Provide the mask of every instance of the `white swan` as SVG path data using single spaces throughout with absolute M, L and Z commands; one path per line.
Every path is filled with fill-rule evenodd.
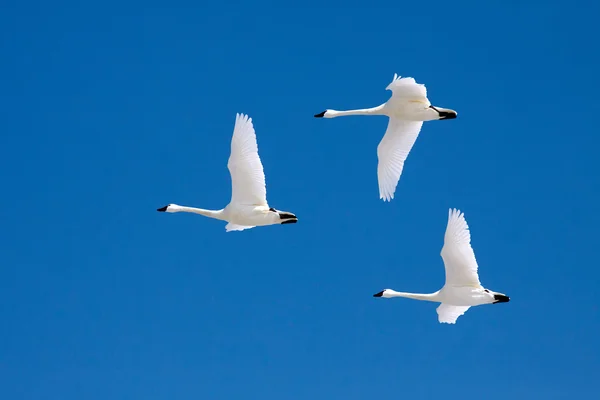
M 237 114 L 231 146 L 231 152 L 228 164 L 232 182 L 232 195 L 230 203 L 222 210 L 208 210 L 171 204 L 158 209 L 159 212 L 190 212 L 229 222 L 226 226 L 226 231 L 239 231 L 257 226 L 296 223 L 298 219 L 293 213 L 282 211 L 269 207 L 266 198 L 266 192 L 265 177 L 262 164 L 258 154 L 256 137 L 251 118 L 243 114 Z
M 457 117 L 456 111 L 439 107 L 433 107 L 427 98 L 426 88 L 423 84 L 419 84 L 411 77 L 401 78 L 395 74 L 393 80 L 385 89 L 392 91 L 392 96 L 387 102 L 379 106 L 371 108 L 346 111 L 327 110 L 313 116 L 317 118 L 332 118 L 351 115 L 384 115 L 390 117 L 386 132 L 377 149 L 378 157 L 378 178 L 380 198 L 387 202 L 394 198 L 394 194 L 403 169 L 404 163 L 416 140 L 424 121 L 447 119 L 453 119 Z
M 437 309 L 439 323 L 445 323 L 454 324 L 459 316 L 463 315 L 471 306 L 509 302 L 510 298 L 504 294 L 491 291 L 481 286 L 478 275 L 478 267 L 474 253 L 470 243 L 470 232 L 464 216 L 460 211 L 451 208 L 441 254 L 445 265 L 446 281 L 442 289 L 432 294 L 418 294 L 398 292 L 390 289 L 386 289 L 372 296 L 385 298 L 402 297 L 442 303 Z

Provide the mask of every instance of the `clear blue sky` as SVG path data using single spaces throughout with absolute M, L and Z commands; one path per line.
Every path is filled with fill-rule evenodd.
M 0 11 L 0 165 L 3 187 L 0 205 L 0 396 L 4 400 L 343 399 L 460 397 L 466 392 L 488 399 L 566 399 L 599 395 L 600 343 L 598 236 L 600 198 L 598 148 L 599 79 L 597 2 L 437 1 L 415 2 L 303 2 L 290 9 L 281 2 L 167 2 L 143 1 L 85 3 L 5 1 Z M 376 148 L 388 124 L 385 117 L 353 117 L 322 121 L 311 117 L 322 110 L 375 106 L 389 99 L 385 89 L 395 73 L 426 83 L 431 103 L 459 111 L 457 120 L 426 123 L 409 157 L 393 203 L 378 200 Z M 189 214 L 160 214 L 155 209 L 170 202 L 206 208 L 223 208 L 230 200 L 230 180 L 226 165 L 236 111 L 249 114 L 254 120 L 271 206 L 297 213 L 300 223 L 226 234 L 224 223 Z M 374 299 L 371 294 L 388 287 L 403 291 L 432 292 L 445 282 L 440 252 L 449 207 L 463 209 L 470 227 L 483 285 L 511 296 L 511 303 L 472 308 L 453 325 L 439 325 L 434 304 L 402 299 Z

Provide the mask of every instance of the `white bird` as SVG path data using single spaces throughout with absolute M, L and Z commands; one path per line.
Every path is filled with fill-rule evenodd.
M 329 109 L 313 116 L 317 118 L 332 118 L 351 115 L 384 115 L 390 117 L 386 132 L 377 149 L 378 159 L 378 178 L 380 198 L 387 202 L 394 198 L 394 194 L 407 157 L 413 146 L 422 127 L 423 121 L 453 119 L 457 117 L 457 112 L 453 110 L 432 106 L 427 97 L 426 87 L 422 84 L 418 84 L 412 77 L 401 78 L 395 74 L 393 80 L 385 89 L 392 91 L 392 97 L 385 103 L 374 108 L 340 111 Z
M 239 231 L 259 226 L 296 223 L 298 218 L 291 212 L 280 211 L 269 206 L 266 199 L 266 188 L 264 171 L 258 152 L 256 136 L 251 118 L 243 114 L 236 114 L 236 119 L 231 146 L 231 152 L 228 163 L 232 184 L 232 194 L 230 203 L 222 210 L 209 210 L 191 207 L 180 206 L 176 204 L 170 204 L 156 210 L 160 212 L 190 212 L 229 222 L 226 226 L 226 231 Z
M 470 231 L 464 216 L 459 210 L 450 209 L 448 222 L 445 234 L 443 247 L 441 253 L 445 265 L 446 281 L 441 290 L 430 294 L 418 294 L 399 292 L 390 289 L 386 289 L 372 296 L 388 298 L 402 297 L 441 303 L 437 310 L 439 322 L 452 324 L 472 306 L 509 302 L 510 298 L 504 294 L 488 290 L 481 285 L 479 279 L 477 262 L 472 248 L 470 244 Z

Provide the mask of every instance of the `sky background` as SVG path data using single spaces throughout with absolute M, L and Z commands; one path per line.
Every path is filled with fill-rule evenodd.
M 457 1 L 303 2 L 287 8 L 284 2 L 29 2 L 3 1 L 0 11 L 0 153 L 0 398 L 7 400 L 86 400 L 289 399 L 462 398 L 466 392 L 488 399 L 567 399 L 600 394 L 600 312 L 598 303 L 599 149 L 598 2 Z M 346 109 L 376 106 L 390 98 L 386 88 L 395 72 L 426 84 L 431 103 L 459 111 L 457 120 L 426 122 L 406 164 L 392 203 L 378 199 L 376 148 L 388 125 L 385 117 L 312 118 L 326 108 Z M 169 202 L 218 210 L 230 202 L 229 149 L 236 112 L 248 113 L 253 119 L 266 176 L 269 205 L 296 213 L 300 223 L 226 233 L 224 222 L 189 214 L 162 214 L 155 210 Z M 444 270 L 440 252 L 450 207 L 465 211 L 483 285 L 511 296 L 511 303 L 472 308 L 453 325 L 437 323 L 436 304 L 403 299 L 376 299 L 371 296 L 384 288 L 431 293 L 444 285 Z

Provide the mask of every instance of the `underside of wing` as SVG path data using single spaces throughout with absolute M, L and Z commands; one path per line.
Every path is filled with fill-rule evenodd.
M 455 324 L 457 319 L 467 311 L 471 306 L 455 306 L 442 303 L 436 310 L 438 314 L 438 319 L 440 323 Z
M 446 276 L 446 285 L 463 286 L 480 286 L 478 274 L 478 265 L 472 248 L 470 243 L 471 239 L 469 228 L 463 214 L 458 210 L 454 209 L 450 209 L 447 227 L 444 239 L 444 244 L 441 253 L 445 266 Z
M 403 170 L 404 163 L 418 136 L 423 123 L 422 121 L 407 121 L 391 117 L 385 134 L 378 146 L 377 150 L 378 158 L 378 179 L 380 198 L 386 201 L 390 201 L 394 198 L 394 194 L 399 180 Z
M 239 225 L 231 223 L 228 223 L 225 228 L 226 228 L 226 232 L 235 231 L 241 231 L 247 229 L 253 228 L 255 226 L 247 226 Z
M 246 205 L 267 205 L 266 196 L 266 192 L 265 177 L 262 164 L 258 152 L 256 136 L 251 118 L 243 114 L 236 114 L 236 120 L 231 145 L 231 152 L 228 164 L 232 182 L 232 195 L 231 202 L 235 204 Z
M 427 93 L 425 85 L 416 83 L 415 79 L 411 77 L 402 78 L 395 73 L 392 82 L 385 89 L 392 91 L 394 97 L 403 98 L 410 100 L 414 100 L 427 101 Z

